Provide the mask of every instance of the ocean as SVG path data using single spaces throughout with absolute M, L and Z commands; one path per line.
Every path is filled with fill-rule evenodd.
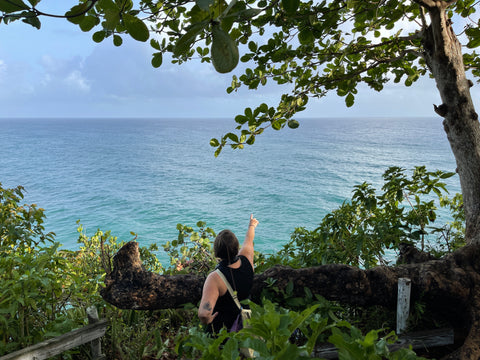
M 25 203 L 34 203 L 46 210 L 46 230 L 56 232 L 56 240 L 68 249 L 78 248 L 77 219 L 90 237 L 98 229 L 109 231 L 120 240 L 128 241 L 134 239 L 130 232 L 138 234 L 137 241 L 142 245 L 156 243 L 160 245 L 177 238 L 176 224 L 195 226 L 197 221 L 204 221 L 217 232 L 225 228 L 232 229 L 242 242 L 251 212 L 259 221 L 256 234 L 256 250 L 271 254 L 287 243 L 295 227 L 315 228 L 326 214 L 351 198 L 352 187 L 365 181 L 380 189 L 383 183 L 382 175 L 389 166 L 399 166 L 409 170 L 423 164 L 430 170 L 456 171 L 455 161 L 439 118 L 322 118 L 318 119 L 300 119 L 299 129 L 268 130 L 258 137 L 254 145 L 241 150 L 224 149 L 218 158 L 214 158 L 214 149 L 209 144 L 210 139 L 235 130 L 233 119 L 0 119 L 0 182 L 3 187 L 25 186 L 26 192 Z M 447 180 L 451 195 L 460 191 L 458 176 Z M 167 262 L 165 253 L 161 250 L 158 255 L 163 264 Z

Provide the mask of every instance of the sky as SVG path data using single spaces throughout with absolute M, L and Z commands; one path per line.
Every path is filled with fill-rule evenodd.
M 233 118 L 247 107 L 255 107 L 264 101 L 272 107 L 277 104 L 283 89 L 278 86 L 261 87 L 257 90 L 248 90 L 244 87 L 235 93 L 227 94 L 226 89 L 229 85 L 233 74 L 242 74 L 234 71 L 229 74 L 216 73 L 212 65 L 193 61 L 179 66 L 166 60 L 159 69 L 153 68 L 150 63 L 153 50 L 148 43 L 141 43 L 124 36 L 124 45 L 116 48 L 109 39 L 97 44 L 91 39 L 92 33 L 84 33 L 76 26 L 63 19 L 42 18 L 42 29 L 38 30 L 21 22 L 0 25 L 0 118 L 23 117 L 93 117 L 206 118 Z M 324 98 L 311 100 L 306 111 L 302 112 L 300 117 L 426 117 L 438 116 L 433 112 L 433 105 L 441 103 L 434 81 L 426 77 L 408 88 L 401 84 L 390 84 L 380 93 L 363 86 L 359 88 L 355 104 L 352 108 L 346 108 L 344 101 L 333 92 Z M 480 94 L 480 86 L 472 87 L 472 95 L 476 104 Z

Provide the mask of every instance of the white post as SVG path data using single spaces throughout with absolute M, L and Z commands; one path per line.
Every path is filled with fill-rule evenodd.
M 398 286 L 397 309 L 397 314 L 396 331 L 398 335 L 404 332 L 407 326 L 407 321 L 409 314 L 410 301 L 411 285 L 411 280 L 407 278 L 398 278 Z
M 96 360 L 97 359 L 103 359 L 105 356 L 102 354 L 101 349 L 101 342 L 100 338 L 94 339 L 96 340 L 91 341 L 91 345 L 92 359 Z M 90 324 L 98 323 L 99 319 L 97 310 L 95 306 L 89 306 L 86 311 L 89 323 Z

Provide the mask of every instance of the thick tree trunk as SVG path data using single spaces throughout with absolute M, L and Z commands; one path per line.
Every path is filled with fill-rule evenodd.
M 284 289 L 291 280 L 294 285 L 294 296 L 304 296 L 304 287 L 309 288 L 313 294 L 318 294 L 330 300 L 335 300 L 342 303 L 366 306 L 379 305 L 392 309 L 396 309 L 397 287 L 398 278 L 407 277 L 411 279 L 412 289 L 411 299 L 412 303 L 419 299 L 443 320 L 450 322 L 457 331 L 469 333 L 458 359 L 476 359 L 480 356 L 478 340 L 478 326 L 480 310 L 480 245 L 469 245 L 439 260 L 432 260 L 418 264 L 409 264 L 392 267 L 380 266 L 372 269 L 364 270 L 344 265 L 334 264 L 302 269 L 294 269 L 283 266 L 277 266 L 255 276 L 251 299 L 258 301 L 268 279 L 274 279 L 277 288 Z M 102 297 L 108 302 L 120 308 L 149 310 L 181 307 L 185 303 L 197 304 L 200 299 L 205 276 L 187 275 L 164 276 L 146 271 L 142 265 L 137 242 L 129 242 L 119 250 L 114 259 L 114 270 L 105 278 L 106 287 L 101 290 Z
M 447 15 L 446 10 L 454 1 L 414 0 L 428 11 L 431 22 L 429 27 L 424 30 L 424 51 L 423 56 L 433 75 L 443 103 L 435 107 L 435 111 L 444 118 L 443 125 L 453 153 L 455 157 L 463 196 L 466 221 L 466 232 L 465 237 L 467 244 L 480 246 L 480 126 L 470 94 L 470 88 L 474 83 L 466 78 L 461 45 L 453 31 L 451 21 Z M 470 289 L 468 307 L 464 316 L 469 322 L 468 326 L 469 334 L 463 346 L 449 359 L 480 359 L 480 294 L 478 294 L 478 275 L 476 271 L 471 273 L 470 279 L 473 283 Z
M 466 242 L 480 244 L 480 126 L 470 94 L 470 86 L 474 84 L 467 79 L 465 73 L 461 46 L 452 28 L 450 19 L 448 19 L 446 12 L 449 2 L 424 0 L 422 2 L 429 12 L 431 24 L 425 32 L 424 41 L 424 57 L 435 79 L 443 103 L 436 109 L 437 113 L 444 117 L 444 127 L 457 164 L 457 168 L 463 195 L 466 220 Z

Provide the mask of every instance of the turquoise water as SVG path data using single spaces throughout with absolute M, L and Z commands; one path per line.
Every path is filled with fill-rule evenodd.
M 24 186 L 27 191 L 25 203 L 35 203 L 47 211 L 46 229 L 56 233 L 56 239 L 67 248 L 77 248 L 76 220 L 80 221 L 90 236 L 98 229 L 109 230 L 121 240 L 132 240 L 131 232 L 137 233 L 139 242 L 144 245 L 155 242 L 160 245 L 177 237 L 176 223 L 191 225 L 202 219 L 217 232 L 228 227 L 242 239 L 252 212 L 259 221 L 256 239 L 256 249 L 270 254 L 287 242 L 295 227 L 315 228 L 323 216 L 351 197 L 352 186 L 368 181 L 378 188 L 382 185 L 382 173 L 390 166 L 399 166 L 410 169 L 417 165 L 426 165 L 429 170 L 455 171 L 455 163 L 440 119 L 394 119 L 388 118 L 328 119 L 304 119 L 297 130 L 267 131 L 257 139 L 255 145 L 242 150 L 225 149 L 217 159 L 208 141 L 234 129 L 234 121 L 223 119 L 0 119 L 0 181 L 4 187 Z M 451 192 L 459 191 L 458 176 L 448 180 Z M 165 259 L 163 252 L 159 257 Z

